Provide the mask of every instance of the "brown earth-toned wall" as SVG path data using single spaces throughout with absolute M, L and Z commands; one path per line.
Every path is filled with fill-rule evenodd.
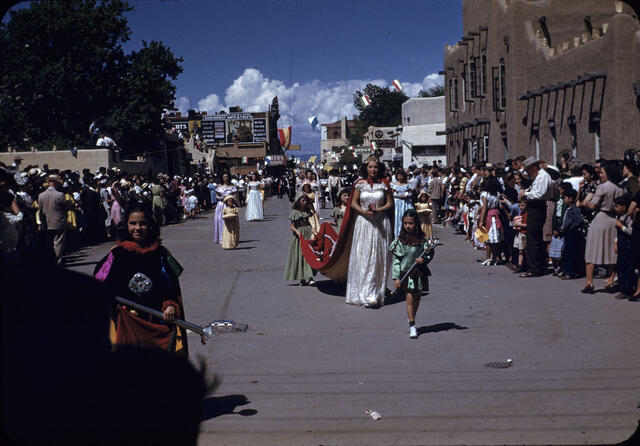
M 634 82 L 640 82 L 640 27 L 634 11 L 624 3 L 622 13 L 615 13 L 615 0 L 464 0 L 463 5 L 463 40 L 445 50 L 445 72 L 447 151 L 449 163 L 455 162 L 459 157 L 464 165 L 472 161 L 459 147 L 476 137 L 481 147 L 484 134 L 489 136 L 488 161 L 501 162 L 519 155 L 536 155 L 536 138 L 539 142 L 540 158 L 553 162 L 553 139 L 549 119 L 555 120 L 556 152 L 572 151 L 573 136 L 567 120 L 572 113 L 576 118 L 575 133 L 577 144 L 576 159 L 592 162 L 596 156 L 596 132 L 600 137 L 600 158 L 620 158 L 626 149 L 632 147 L 640 148 L 640 111 L 633 87 Z M 462 71 L 470 55 L 479 56 L 481 48 L 486 48 L 487 65 L 487 90 L 485 98 L 476 98 L 463 104 Z M 505 80 L 506 106 L 504 111 L 493 111 L 492 68 L 499 66 L 501 57 L 505 62 Z M 458 77 L 459 106 L 457 113 L 450 109 L 449 78 Z M 599 130 L 589 123 L 593 112 L 600 113 Z M 581 82 L 585 73 L 600 74 L 605 76 Z M 594 32 L 589 35 L 584 16 L 588 17 Z M 578 80 L 576 85 L 557 87 L 562 82 L 567 83 Z M 538 20 L 544 16 L 548 35 Z M 532 92 L 537 93 L 526 100 L 518 97 Z M 508 152 L 504 150 L 506 137 Z

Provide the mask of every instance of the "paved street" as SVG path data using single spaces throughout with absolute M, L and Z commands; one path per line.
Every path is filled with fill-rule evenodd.
M 250 324 L 248 333 L 215 337 L 204 347 L 191 335 L 191 360 L 204 363 L 223 380 L 206 405 L 200 445 L 324 445 L 503 444 L 614 443 L 628 438 L 635 429 L 640 411 L 637 407 L 640 397 L 640 304 L 615 300 L 610 294 L 581 295 L 582 281 L 562 281 L 549 277 L 521 280 L 503 267 L 480 267 L 476 261 L 482 254 L 473 250 L 448 229 L 435 228 L 442 242 L 432 263 L 431 295 L 424 297 L 416 320 L 422 334 L 417 340 L 410 340 L 403 301 L 374 311 L 345 305 L 343 288 L 319 277 L 318 288 L 300 287 L 282 280 L 290 233 L 287 220 L 289 201 L 272 199 L 265 202 L 265 222 L 241 224 L 240 249 L 226 252 L 211 242 L 212 213 L 185 224 L 163 228 L 163 241 L 185 268 L 181 282 L 188 319 L 202 324 L 217 318 L 229 318 Z M 110 247 L 106 244 L 78 251 L 69 257 L 74 269 L 89 272 Z M 513 358 L 512 368 L 487 368 L 484 364 Z M 368 408 L 378 411 L 383 419 L 374 421 L 364 413 Z

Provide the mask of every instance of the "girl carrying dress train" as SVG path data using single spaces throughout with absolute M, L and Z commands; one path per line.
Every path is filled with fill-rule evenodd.
M 320 228 L 320 223 L 318 214 L 318 210 L 315 206 L 315 202 L 316 194 L 312 190 L 312 183 L 305 180 L 302 186 L 302 192 L 307 196 L 309 203 L 310 218 L 310 222 L 312 229 L 314 235 L 317 234 Z
M 295 198 L 292 211 L 289 217 L 292 234 L 285 267 L 285 280 L 297 280 L 302 287 L 308 285 L 315 286 L 316 284 L 313 278 L 315 273 L 307 262 L 302 253 L 300 242 L 300 236 L 310 241 L 313 237 L 313 233 L 310 221 L 312 215 L 310 207 L 310 201 L 308 196 L 302 192 L 298 192 Z

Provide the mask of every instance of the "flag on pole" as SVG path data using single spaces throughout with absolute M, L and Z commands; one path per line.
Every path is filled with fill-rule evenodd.
M 317 116 L 313 116 L 309 118 L 308 117 L 308 121 L 314 131 L 318 124 L 318 120 Z
M 354 146 L 349 146 L 349 150 L 352 152 L 354 152 Z
M 365 94 L 361 97 L 362 103 L 363 101 L 364 106 L 370 106 L 371 104 L 371 100 L 369 96 Z
M 282 146 L 285 150 L 288 149 L 291 141 L 291 131 L 292 127 L 288 126 L 287 128 L 283 129 L 278 129 L 279 138 Z
M 401 92 L 403 90 L 403 86 L 401 82 L 397 79 L 395 79 L 392 84 L 398 92 Z
M 242 163 L 244 164 L 248 164 L 248 157 L 243 157 L 242 159 Z
M 374 152 L 378 149 L 378 146 L 376 141 L 371 141 L 370 143 L 371 151 Z

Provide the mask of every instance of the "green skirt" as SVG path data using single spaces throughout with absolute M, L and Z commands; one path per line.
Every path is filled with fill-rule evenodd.
M 290 245 L 285 268 L 284 280 L 294 280 L 298 281 L 313 278 L 314 272 L 303 256 L 298 237 L 293 233 L 290 240 Z M 304 226 L 298 229 L 304 238 L 308 240 L 314 236 L 310 226 Z

